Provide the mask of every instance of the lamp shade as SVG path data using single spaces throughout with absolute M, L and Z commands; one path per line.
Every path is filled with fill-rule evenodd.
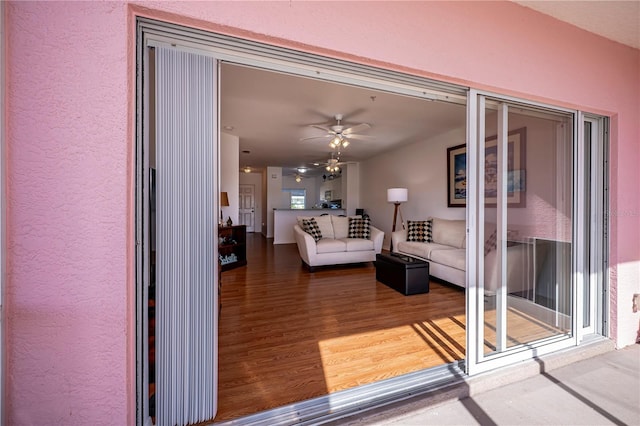
M 228 193 L 226 192 L 220 192 L 220 206 L 223 207 L 227 207 L 230 205 L 229 202 Z
M 408 201 L 408 188 L 389 188 L 387 191 L 387 201 L 391 203 L 400 203 Z

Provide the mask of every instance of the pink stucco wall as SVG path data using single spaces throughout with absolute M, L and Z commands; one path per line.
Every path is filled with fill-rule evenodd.
M 132 424 L 135 412 L 133 231 L 134 135 L 134 14 L 139 14 L 287 46 L 459 82 L 477 87 L 612 115 L 611 183 L 612 233 L 611 260 L 613 337 L 622 345 L 631 343 L 634 319 L 627 304 L 640 282 L 640 199 L 638 191 L 640 152 L 638 118 L 640 114 L 639 51 L 598 37 L 508 2 L 280 2 L 147 2 L 137 5 L 120 2 L 11 2 L 6 4 L 7 198 L 6 360 L 7 412 L 9 424 Z

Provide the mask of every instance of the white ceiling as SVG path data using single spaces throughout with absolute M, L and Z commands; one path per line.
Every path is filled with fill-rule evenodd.
M 293 175 L 297 167 L 312 167 L 313 162 L 325 162 L 332 156 L 327 138 L 301 142 L 301 138 L 324 135 L 322 131 L 308 126 L 312 124 L 335 124 L 334 115 L 343 113 L 345 126 L 367 122 L 373 127 L 362 133 L 375 137 L 371 140 L 355 140 L 340 156 L 340 161 L 360 161 L 404 144 L 409 144 L 425 139 L 425 135 L 434 136 L 465 125 L 465 106 L 445 102 L 429 101 L 299 77 L 226 64 L 222 68 L 221 124 L 223 131 L 240 137 L 240 167 L 248 166 L 260 170 L 268 166 L 282 166 L 284 175 Z M 640 0 L 632 1 L 515 1 L 520 4 L 632 47 L 640 48 Z M 315 168 L 316 174 L 323 174 L 323 168 Z
M 300 140 L 312 136 L 325 136 L 325 132 L 309 125 L 313 124 L 332 125 L 336 114 L 344 114 L 342 125 L 349 126 L 366 122 L 372 126 L 361 134 L 373 137 L 367 140 L 353 140 L 348 148 L 339 154 L 341 162 L 360 161 L 399 146 L 424 140 L 425 135 L 433 136 L 465 125 L 466 107 L 459 104 L 426 100 L 344 85 L 229 64 L 223 64 L 221 78 L 221 124 L 223 131 L 240 137 L 240 167 L 263 168 L 267 166 L 283 166 L 283 174 L 294 174 L 297 167 L 312 167 L 313 162 L 326 162 L 331 156 L 330 139 Z

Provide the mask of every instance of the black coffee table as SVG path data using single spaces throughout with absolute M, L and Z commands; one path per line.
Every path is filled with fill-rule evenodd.
M 382 253 L 376 255 L 376 280 L 405 295 L 409 295 L 420 294 L 429 292 L 429 263 L 425 261 L 396 253 Z

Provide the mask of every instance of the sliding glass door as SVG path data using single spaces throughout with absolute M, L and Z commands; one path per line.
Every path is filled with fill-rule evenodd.
M 476 179 L 469 179 L 470 201 L 468 211 L 471 235 L 477 249 L 470 257 L 468 307 L 469 327 L 467 364 L 470 373 L 482 371 L 547 351 L 574 344 L 574 294 L 576 247 L 576 223 L 574 216 L 576 201 L 574 158 L 574 116 L 572 112 L 546 108 L 476 93 L 469 108 L 470 116 L 468 173 Z

